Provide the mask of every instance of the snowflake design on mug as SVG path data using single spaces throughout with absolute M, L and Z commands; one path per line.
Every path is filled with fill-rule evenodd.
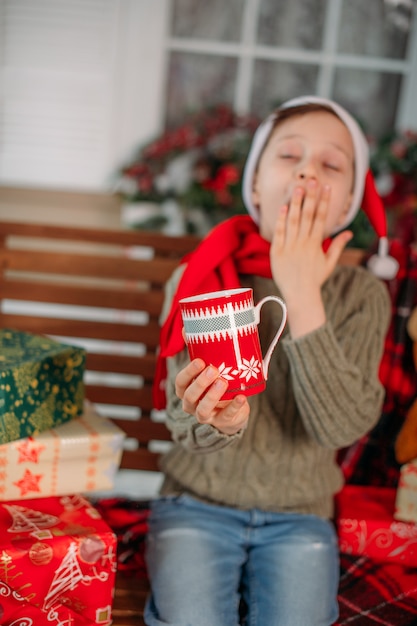
M 253 355 L 250 360 L 242 358 L 242 363 L 240 364 L 239 369 L 235 369 L 231 366 L 226 366 L 225 361 L 219 366 L 219 370 L 220 376 L 226 380 L 233 380 L 237 376 L 242 379 L 244 378 L 247 382 L 252 378 L 257 379 L 259 374 L 261 373 L 261 365 L 260 361 L 255 358 Z
M 233 375 L 237 375 L 238 374 L 238 370 L 234 369 L 233 370 L 231 366 L 226 368 L 226 364 L 223 362 L 219 367 L 219 372 L 221 377 L 227 380 L 233 380 L 234 376 Z M 230 372 L 232 374 L 234 374 L 230 376 Z
M 252 377 L 256 379 L 261 371 L 261 365 L 259 361 L 253 355 L 252 358 L 249 360 L 243 358 L 242 363 L 240 367 L 241 372 L 239 378 L 245 378 L 247 383 Z

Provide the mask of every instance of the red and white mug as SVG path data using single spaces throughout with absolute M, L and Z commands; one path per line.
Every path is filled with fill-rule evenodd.
M 221 377 L 227 381 L 229 385 L 221 400 L 229 400 L 239 394 L 248 396 L 259 393 L 265 389 L 271 355 L 285 327 L 287 316 L 286 306 L 282 299 L 276 296 L 266 296 L 255 306 L 253 299 L 253 290 L 249 288 L 239 288 L 200 294 L 179 300 L 188 351 L 191 359 L 200 358 L 207 364 L 211 364 L 219 369 Z M 282 310 L 282 320 L 263 358 L 261 350 L 258 331 L 261 307 L 268 301 L 273 301 L 279 304 Z

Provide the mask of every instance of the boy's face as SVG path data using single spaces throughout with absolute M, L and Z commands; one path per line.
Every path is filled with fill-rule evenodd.
M 282 206 L 289 203 L 296 186 L 305 188 L 309 179 L 315 178 L 321 191 L 326 183 L 331 187 L 331 198 L 326 223 L 325 236 L 329 236 L 337 227 L 343 224 L 350 205 L 354 180 L 354 148 L 350 133 L 342 121 L 331 113 L 324 111 L 316 111 L 294 116 L 281 122 L 274 130 L 261 156 L 254 179 L 253 194 L 253 201 L 260 211 L 260 234 L 271 242 L 278 211 Z

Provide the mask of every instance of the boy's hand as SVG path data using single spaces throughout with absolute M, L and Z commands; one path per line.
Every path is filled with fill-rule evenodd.
M 293 337 L 300 336 L 321 326 L 326 320 L 321 294 L 321 288 L 334 269 L 343 249 L 352 236 L 350 232 L 342 232 L 334 238 L 328 250 L 324 252 L 322 247 L 330 198 L 330 188 L 326 186 L 321 192 L 315 180 L 308 181 L 305 191 L 301 186 L 295 189 L 288 207 L 284 205 L 279 213 L 271 246 L 271 267 L 273 277 L 283 296 L 288 308 L 288 323 Z
M 211 365 L 207 366 L 201 359 L 195 359 L 179 372 L 176 378 L 175 385 L 176 394 L 182 401 L 183 411 L 193 415 L 202 424 L 210 424 L 224 434 L 233 435 L 246 426 L 249 415 L 249 405 L 245 396 L 241 394 L 229 401 L 221 401 L 220 399 L 226 391 L 228 383 L 220 377 L 218 369 Z

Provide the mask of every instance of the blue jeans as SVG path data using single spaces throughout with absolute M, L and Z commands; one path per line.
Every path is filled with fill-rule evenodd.
M 247 511 L 203 503 L 188 496 L 160 498 L 154 502 L 151 513 L 146 555 L 152 593 L 147 602 L 144 622 L 149 626 L 235 626 L 241 623 L 251 626 L 330 626 L 338 617 L 337 593 L 339 578 L 339 564 L 337 536 L 331 523 L 312 515 L 270 513 L 255 509 Z M 242 601 L 246 608 L 242 623 L 240 615 Z

